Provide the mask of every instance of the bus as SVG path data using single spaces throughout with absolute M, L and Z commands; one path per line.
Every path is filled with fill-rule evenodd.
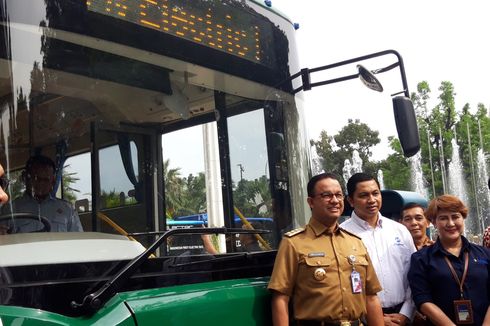
M 34 0 L 30 1 L 4 0 L 0 2 L 0 57 L 1 163 L 10 182 L 8 203 L 1 207 L 0 264 L 0 325 L 213 325 L 217 323 L 240 325 L 270 325 L 270 297 L 266 287 L 282 233 L 308 222 L 306 184 L 311 175 L 310 146 L 305 125 L 303 92 L 312 88 L 360 77 L 368 87 L 380 90 L 376 75 L 398 68 L 403 85 L 402 95 L 392 96 L 399 136 L 407 157 L 418 151 L 418 134 L 401 58 L 396 51 L 388 50 L 312 69 L 300 68 L 295 40 L 295 24 L 260 0 Z M 54 162 L 53 179 L 36 180 L 50 183 L 48 198 L 59 208 L 41 214 L 44 203 L 28 196 L 33 190 L 24 182 L 33 176 L 25 169 L 29 158 L 42 155 Z M 311 74 L 340 66 L 351 66 L 356 72 L 330 80 L 312 81 Z M 81 223 L 77 232 L 55 232 L 64 221 L 56 218 L 68 211 Z M 384 55 L 396 60 L 392 65 L 372 71 L 356 65 Z M 246 234 L 259 242 L 253 251 L 244 250 L 237 237 Z M 23 210 L 18 198 L 35 201 L 36 211 Z M 181 223 L 184 217 L 206 215 L 206 225 L 198 221 Z M 22 232 L 21 225 L 34 225 L 34 232 Z M 215 249 L 207 251 L 204 240 Z

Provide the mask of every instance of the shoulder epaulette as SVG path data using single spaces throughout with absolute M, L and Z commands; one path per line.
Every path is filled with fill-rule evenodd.
M 362 238 L 355 234 L 341 227 L 339 227 L 342 231 L 352 236 L 361 240 L 362 240 Z
M 284 234 L 284 236 L 288 237 L 292 237 L 296 235 L 305 231 L 306 230 L 305 227 L 299 227 L 301 228 L 297 228 L 293 230 L 289 231 Z

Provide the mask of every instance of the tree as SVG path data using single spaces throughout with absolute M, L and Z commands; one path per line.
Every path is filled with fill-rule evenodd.
M 206 194 L 205 175 L 203 172 L 199 172 L 197 176 L 193 176 L 191 173 L 187 178 L 182 178 L 182 191 L 180 200 L 179 207 L 174 214 L 179 216 L 196 214 L 206 212 L 207 208 L 206 203 Z
M 381 170 L 383 171 L 384 180 L 385 184 L 385 188 L 390 189 L 410 189 L 410 182 L 411 174 L 410 165 L 407 159 L 404 157 L 401 145 L 398 139 L 392 136 L 393 137 L 389 137 L 390 148 L 395 152 L 391 154 L 385 159 L 381 161 L 379 165 Z
M 259 178 L 254 180 L 248 180 L 244 179 L 240 180 L 233 194 L 234 205 L 246 216 L 258 217 L 256 216 L 270 217 L 272 209 L 272 199 L 270 189 L 270 183 L 268 178 L 264 175 Z
M 71 166 L 69 165 L 65 165 L 63 169 L 62 180 L 62 190 L 63 198 L 68 201 L 72 203 L 76 201 L 77 197 L 75 193 L 81 191 L 72 187 L 72 183 L 73 185 L 75 182 L 80 180 L 80 179 L 76 177 L 77 173 L 78 172 L 67 172 L 67 169 Z
M 167 217 L 172 218 L 174 215 L 175 211 L 179 210 L 182 206 L 183 181 L 180 177 L 180 168 L 176 168 L 170 169 L 170 159 L 166 159 L 163 164 L 163 168 L 165 199 L 165 203 L 166 213 Z
M 329 136 L 326 131 L 322 131 L 318 141 L 311 141 L 316 147 L 319 156 L 323 158 L 324 166 L 323 170 L 333 172 L 342 177 L 342 171 L 346 160 L 351 160 L 354 150 L 358 151 L 359 155 L 362 160 L 365 172 L 373 174 L 377 171 L 377 164 L 369 161 L 372 154 L 371 148 L 380 142 L 379 133 L 378 131 L 371 130 L 367 124 L 361 123 L 359 119 L 348 119 L 348 124 L 343 127 L 335 136 Z
M 433 196 L 447 192 L 447 171 L 450 161 L 451 163 L 452 147 L 451 142 L 455 135 L 454 129 L 456 124 L 455 92 L 452 83 L 447 81 L 443 81 L 438 89 L 440 93 L 438 97 L 439 101 L 435 107 L 431 110 L 427 107 L 427 102 L 430 97 L 430 88 L 427 82 L 423 81 L 417 85 L 417 93 L 412 93 L 412 98 L 416 112 L 421 142 L 422 167 L 424 175 L 428 181 L 429 185 L 429 190 Z

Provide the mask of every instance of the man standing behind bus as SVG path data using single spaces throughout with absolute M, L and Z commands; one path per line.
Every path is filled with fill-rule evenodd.
M 296 320 L 295 325 L 362 325 L 361 318 L 366 317 L 369 325 L 383 325 L 383 317 L 380 303 L 377 294 L 381 289 L 366 249 L 360 238 L 340 228 L 337 222 L 344 209 L 344 196 L 339 182 L 334 174 L 325 173 L 312 177 L 307 186 L 308 197 L 307 201 L 311 209 L 311 218 L 307 226 L 286 233 L 280 244 L 270 282 L 268 287 L 272 292 L 272 316 L 274 326 L 289 325 L 289 302 L 291 297 L 293 302 L 293 313 Z
M 41 155 L 37 155 L 32 157 L 27 161 L 25 169 L 25 176 L 26 191 L 22 196 L 14 200 L 11 205 L 13 213 L 28 213 L 47 218 L 50 223 L 52 232 L 79 232 L 83 231 L 78 214 L 69 202 L 57 198 L 51 195 L 55 182 L 55 164 L 50 158 Z M 13 233 L 19 233 L 32 232 L 37 231 L 43 227 L 42 223 L 35 220 L 24 219 L 20 218 L 19 221 L 15 221 Z M 3 211 L 4 215 L 10 213 L 10 207 L 6 206 Z
M 380 212 L 382 201 L 381 193 L 378 181 L 371 176 L 364 173 L 357 173 L 349 178 L 347 185 L 348 191 L 348 201 L 354 210 L 350 218 L 339 226 L 361 237 L 372 259 L 374 268 L 384 290 L 378 294 L 380 298 L 383 309 L 385 325 L 405 325 L 413 316 L 415 308 L 411 298 L 411 294 L 407 278 L 411 255 L 416 250 L 411 236 L 407 229 L 399 223 L 382 216 Z
M 420 204 L 414 203 L 408 203 L 402 208 L 401 213 L 401 219 L 400 221 L 410 232 L 417 250 L 420 250 L 422 247 L 427 246 L 434 244 L 434 242 L 427 236 L 426 232 L 430 222 L 426 217 L 424 213 L 424 208 Z

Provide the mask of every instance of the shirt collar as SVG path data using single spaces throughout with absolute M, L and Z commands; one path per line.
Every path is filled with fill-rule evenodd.
M 352 211 L 351 217 L 354 222 L 355 223 L 360 227 L 366 230 L 368 230 L 372 229 L 372 228 L 369 223 L 364 220 L 358 216 L 355 212 L 356 211 Z M 378 220 L 377 220 L 375 228 L 382 228 L 383 224 L 384 217 L 382 216 L 380 212 L 378 212 Z
M 315 218 L 311 217 L 308 224 L 310 226 L 317 237 L 321 235 L 322 234 L 329 234 L 327 226 L 321 223 L 317 220 Z M 337 233 L 339 231 L 339 227 L 338 222 L 335 226 L 333 233 Z
M 24 192 L 23 197 L 34 201 L 38 203 L 41 203 L 49 201 L 56 199 L 55 198 L 52 194 L 49 194 L 46 198 L 39 202 L 39 201 L 32 196 L 28 194 L 26 193 L 28 192 Z
M 450 255 L 449 254 L 444 248 L 441 243 L 439 238 L 438 238 L 435 243 L 434 246 L 434 252 L 439 251 L 444 254 L 446 255 Z M 461 236 L 462 240 L 462 244 L 461 253 L 462 253 L 465 251 L 469 251 L 470 249 L 470 244 L 468 240 L 463 236 Z

